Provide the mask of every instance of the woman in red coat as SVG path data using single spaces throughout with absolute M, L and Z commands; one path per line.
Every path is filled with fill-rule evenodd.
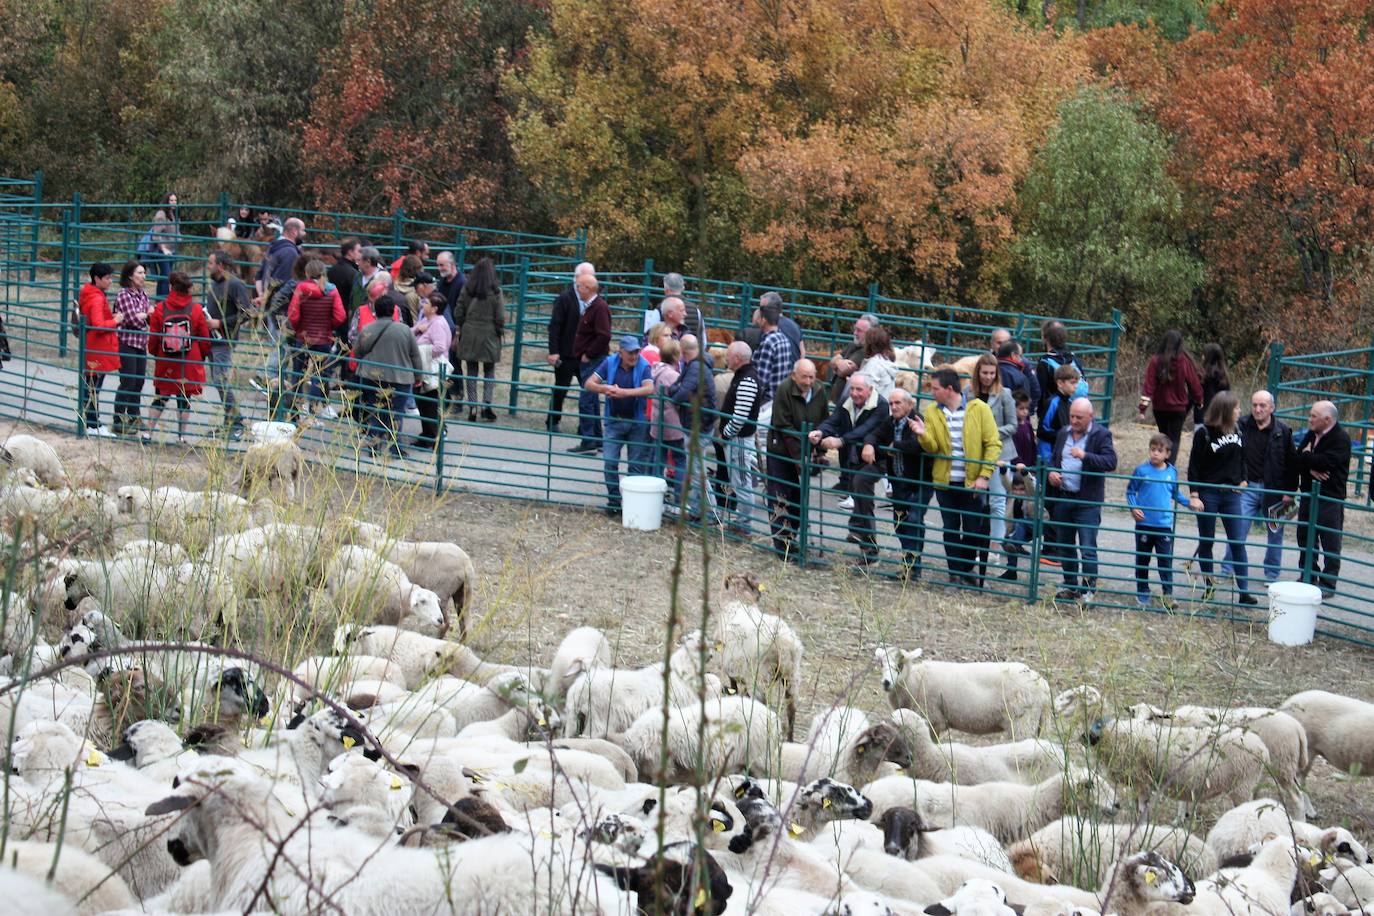
M 203 361 L 209 350 L 210 329 L 202 306 L 191 301 L 192 281 L 183 270 L 170 273 L 168 297 L 149 315 L 149 354 L 155 358 L 154 383 L 155 398 L 151 401 L 148 423 L 141 437 L 144 444 L 150 444 L 167 399 L 176 397 L 178 411 L 178 442 L 185 445 L 190 406 L 189 399 L 200 394 L 205 380 Z
M 111 310 L 107 294 L 113 280 L 113 269 L 108 263 L 96 262 L 89 269 L 90 280 L 79 292 L 79 311 L 86 324 L 84 375 L 86 397 L 83 406 L 85 431 L 91 436 L 114 437 L 114 433 L 100 422 L 99 394 L 107 373 L 119 371 L 120 362 L 116 330 L 117 322 Z

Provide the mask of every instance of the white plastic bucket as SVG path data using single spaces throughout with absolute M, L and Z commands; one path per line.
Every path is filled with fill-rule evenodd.
M 659 529 L 661 525 L 667 482 L 664 478 L 649 476 L 628 476 L 622 479 L 620 486 L 622 493 L 622 521 L 623 527 L 636 530 L 651 531 Z
M 1314 637 L 1318 610 L 1322 601 L 1321 591 L 1317 586 L 1298 582 L 1276 582 L 1267 586 L 1270 604 L 1268 631 L 1269 641 L 1286 646 L 1305 645 L 1311 643 Z

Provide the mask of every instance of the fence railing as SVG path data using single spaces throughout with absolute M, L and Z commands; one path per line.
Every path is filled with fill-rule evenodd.
M 1335 404 L 1340 414 L 1340 421 L 1351 437 L 1353 461 L 1350 478 L 1353 496 L 1363 496 L 1366 502 L 1374 501 L 1374 489 L 1371 485 L 1371 461 L 1374 457 L 1371 444 L 1374 439 L 1374 342 L 1368 347 L 1309 354 L 1286 354 L 1282 342 L 1274 342 L 1270 350 L 1267 384 L 1276 401 L 1276 416 L 1299 430 L 1306 427 L 1309 409 L 1315 400 L 1329 400 Z

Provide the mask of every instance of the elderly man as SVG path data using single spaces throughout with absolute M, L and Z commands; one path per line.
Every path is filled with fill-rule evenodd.
M 774 549 L 786 559 L 796 559 L 796 539 L 800 523 L 801 487 L 801 465 L 804 449 L 811 448 L 805 437 L 829 416 L 828 404 L 816 386 L 817 368 L 811 360 L 801 359 L 795 362 L 790 376 L 779 385 L 774 395 L 771 425 L 768 432 L 766 467 L 771 498 L 770 521 Z
M 830 361 L 830 372 L 831 380 L 829 396 L 831 402 L 837 404 L 842 400 L 848 379 L 858 368 L 864 358 L 864 339 L 868 329 L 881 323 L 877 315 L 866 313 L 856 319 L 852 328 L 852 340 L 835 352 Z
M 582 262 L 575 267 L 572 281 L 554 300 L 549 321 L 547 361 L 554 371 L 554 387 L 552 391 L 546 429 L 551 432 L 558 432 L 566 396 L 573 379 L 578 377 L 580 360 L 576 357 L 575 344 L 578 325 L 585 308 L 576 286 L 578 279 L 585 276 L 595 279 L 594 265 L 589 262 Z M 579 420 L 579 433 L 583 424 Z
M 652 470 L 652 451 L 647 413 L 648 398 L 655 392 L 650 363 L 641 356 L 639 339 L 631 334 L 621 338 L 619 352 L 606 357 L 594 367 L 585 384 L 586 389 L 605 396 L 605 432 L 602 450 L 605 481 L 608 493 L 607 516 L 619 515 L 621 508 L 621 500 L 619 467 L 622 448 L 627 452 L 628 471 L 629 475 L 646 475 Z
M 668 323 L 674 327 L 674 337 L 680 340 L 684 334 L 691 333 L 700 340 L 705 340 L 706 327 L 701 309 L 694 306 L 687 302 L 685 296 L 685 281 L 681 273 L 671 272 L 664 275 L 663 282 L 664 297 L 658 308 L 645 310 L 642 332 L 646 333 L 651 327 L 660 322 Z M 682 304 L 681 316 L 674 314 L 670 319 L 670 299 Z
M 444 314 L 448 318 L 451 329 L 453 325 L 451 317 L 453 308 L 457 303 L 466 279 L 456 262 L 454 253 L 446 250 L 440 252 L 436 257 L 436 265 L 439 276 L 437 286 L 437 290 L 449 305 Z
M 1351 439 L 1339 422 L 1337 408 L 1330 400 L 1314 402 L 1309 412 L 1308 430 L 1297 449 L 1294 459 L 1301 495 L 1299 518 L 1306 525 L 1316 524 L 1315 539 L 1304 538 L 1302 553 L 1302 580 L 1319 586 L 1325 599 L 1334 597 L 1340 569 L 1344 514 L 1351 450 Z M 1314 485 L 1318 488 L 1317 499 L 1311 495 Z
M 890 416 L 889 423 L 879 427 L 876 440 L 880 456 L 879 464 L 892 485 L 892 505 L 895 533 L 902 550 L 902 576 L 908 579 L 919 579 L 921 574 L 921 555 L 924 549 L 925 534 L 924 517 L 932 489 L 930 476 L 931 464 L 918 441 L 922 424 L 915 412 L 915 401 L 910 392 L 895 387 L 888 397 Z
M 810 433 L 810 440 L 824 448 L 840 450 L 842 463 L 856 470 L 850 477 L 854 507 L 850 517 L 848 540 L 860 548 L 860 562 L 865 566 L 876 563 L 878 556 L 873 510 L 873 485 L 882 474 L 870 472 L 876 461 L 874 447 L 878 440 L 879 431 L 889 420 L 888 402 L 880 396 L 863 373 L 855 373 L 850 379 L 849 396 L 819 427 Z
M 985 572 L 977 560 L 986 554 L 989 528 L 988 489 L 1002 447 L 995 420 L 987 403 L 977 398 L 965 399 L 959 374 L 949 367 L 933 372 L 930 382 L 932 401 L 915 427 L 922 450 L 936 456 L 930 469 L 942 518 L 946 558 L 953 585 L 982 587 Z
M 697 337 L 687 334 L 681 340 L 682 369 L 678 380 L 666 389 L 666 396 L 678 406 L 679 417 L 687 436 L 686 447 L 690 448 L 693 431 L 697 431 L 697 452 L 686 462 L 691 465 L 692 479 L 689 483 L 683 507 L 690 518 L 698 517 L 702 492 L 714 514 L 716 507 L 714 494 L 707 480 L 705 453 L 713 427 L 713 420 L 709 412 L 716 408 L 716 396 L 710 357 L 702 353 Z
M 1107 427 L 1094 423 L 1094 407 L 1089 399 L 1080 397 L 1070 403 L 1068 426 L 1058 432 L 1052 453 L 1051 470 L 1047 476 L 1050 518 L 1053 524 L 1048 549 L 1061 560 L 1064 586 L 1056 595 L 1056 599 L 1086 603 L 1092 600 L 1098 572 L 1097 534 L 1101 523 L 1101 508 L 1105 493 L 1104 475 L 1117 469 L 1117 461 L 1112 434 Z M 1082 577 L 1078 574 L 1080 557 Z
M 599 403 L 596 391 L 585 384 L 595 369 L 609 355 L 612 336 L 610 307 L 599 294 L 599 284 L 595 276 L 587 272 L 575 277 L 573 285 L 579 314 L 576 320 L 572 349 L 572 362 L 577 368 L 582 391 L 579 397 L 579 443 L 567 450 L 573 453 L 594 453 L 599 449 L 602 432 Z
M 1004 328 L 995 328 L 991 333 L 989 338 L 990 346 L 989 351 L 992 355 L 996 356 L 1004 344 L 1012 340 L 1013 336 L 1010 329 Z
M 1289 427 L 1274 417 L 1274 399 L 1267 390 L 1258 390 L 1251 397 L 1251 413 L 1240 420 L 1238 425 L 1242 436 L 1247 486 L 1240 491 L 1242 518 L 1239 524 L 1238 541 L 1245 542 L 1253 523 L 1257 521 L 1264 525 L 1274 507 L 1291 505 L 1294 497 L 1289 493 L 1296 485 L 1296 468 L 1293 461 L 1293 434 Z M 1267 529 L 1267 546 L 1263 563 L 1266 582 L 1276 581 L 1280 571 L 1283 536 L 1283 525 L 1276 524 Z
M 750 347 L 742 341 L 734 341 L 726 350 L 726 363 L 733 376 L 722 402 L 717 436 L 724 442 L 730 487 L 734 495 L 732 520 L 727 527 L 730 532 L 744 538 L 752 537 L 752 522 L 759 484 L 757 473 L 758 453 L 755 438 L 761 404 L 758 379 Z

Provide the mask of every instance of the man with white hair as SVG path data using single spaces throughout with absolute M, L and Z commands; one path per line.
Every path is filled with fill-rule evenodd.
M 918 440 L 923 425 L 919 421 L 914 396 L 902 388 L 895 388 L 888 394 L 889 422 L 878 427 L 875 439 L 879 469 L 886 475 L 892 486 L 891 501 L 895 533 L 902 551 L 901 573 L 905 579 L 919 579 L 921 575 L 921 556 L 924 550 L 925 536 L 924 518 L 932 491 L 929 462 Z M 872 484 L 865 484 L 865 489 L 871 492 Z
M 766 468 L 771 499 L 770 518 L 774 549 L 786 559 L 796 559 L 796 541 L 800 523 L 801 485 L 801 464 L 804 450 L 812 447 L 803 437 L 821 424 L 829 415 L 828 403 L 816 384 L 817 372 L 815 364 L 806 358 L 795 361 L 792 372 L 778 387 L 774 396 L 772 417 L 767 439 Z
M 466 279 L 459 267 L 453 252 L 445 250 L 440 252 L 436 257 L 436 264 L 439 276 L 436 291 L 448 302 L 448 307 L 444 313 L 450 324 L 451 330 L 454 326 L 452 319 L 453 308 L 457 303 Z
M 1315 538 L 1303 538 L 1301 580 L 1318 585 L 1325 599 L 1334 596 L 1340 568 L 1344 517 L 1344 502 L 1348 495 L 1347 483 L 1351 456 L 1351 439 L 1339 422 L 1336 405 L 1328 399 L 1314 402 L 1309 412 L 1308 430 L 1297 450 L 1294 460 L 1301 494 L 1299 518 L 1303 525 L 1316 525 Z M 1317 499 L 1311 495 L 1314 485 L 1317 489 Z
M 688 303 L 685 296 L 685 279 L 680 273 L 671 272 L 664 274 L 663 283 L 664 298 L 658 308 L 645 310 L 642 332 L 647 333 L 650 328 L 661 321 L 674 326 L 674 338 L 680 340 L 683 335 L 691 333 L 700 341 L 706 340 L 706 327 L 702 310 Z M 673 317 L 669 315 L 670 300 L 681 306 L 681 312 Z
M 698 430 L 697 452 L 684 462 L 691 465 L 692 479 L 687 481 L 681 506 L 690 518 L 700 517 L 702 496 L 714 515 L 717 503 L 706 470 L 705 452 L 714 428 L 710 411 L 715 411 L 716 395 L 709 356 L 701 353 L 697 338 L 689 333 L 680 340 L 682 367 L 678 380 L 666 389 L 666 395 L 678 407 L 679 417 L 687 437 L 685 447 L 690 448 L 693 429 Z M 724 454 L 717 458 L 724 464 Z
M 1264 524 L 1271 519 L 1270 513 L 1293 504 L 1293 496 L 1288 493 L 1296 486 L 1296 471 L 1293 461 L 1293 434 L 1288 426 L 1273 416 L 1275 406 L 1273 396 L 1262 388 L 1251 395 L 1251 414 L 1241 418 L 1238 424 L 1242 438 L 1247 484 L 1240 492 L 1242 517 L 1239 522 L 1239 542 L 1245 542 L 1254 521 Z M 1280 571 L 1283 536 L 1283 524 L 1266 525 L 1267 543 L 1263 566 L 1266 582 L 1276 582 Z
M 733 518 L 727 529 L 744 539 L 752 536 L 752 521 L 759 485 L 757 473 L 758 459 L 755 437 L 761 404 L 759 382 L 753 365 L 751 348 L 742 341 L 735 341 L 726 350 L 726 363 L 734 375 L 722 403 L 718 435 L 725 443 L 730 486 L 734 494 Z
M 594 265 L 583 261 L 576 266 L 572 281 L 556 298 L 552 307 L 549 323 L 547 360 L 554 373 L 554 382 L 546 424 L 546 429 L 553 433 L 558 431 L 565 399 L 573 379 L 578 376 L 580 363 L 575 356 L 574 347 L 578 323 L 583 310 L 576 286 L 577 281 L 584 276 L 595 277 Z
M 855 469 L 850 478 L 854 507 L 850 517 L 848 540 L 860 548 L 859 562 L 868 567 L 879 560 L 873 512 L 873 486 L 882 474 L 875 469 L 876 455 L 873 447 L 881 427 L 888 423 L 890 415 L 887 401 L 881 397 L 866 376 L 856 372 L 850 378 L 849 395 L 827 420 L 809 434 L 811 441 L 827 449 L 838 449 L 841 453 L 841 464 Z
M 1097 536 L 1101 523 L 1101 507 L 1105 497 L 1105 481 L 1102 475 L 1117 470 L 1117 461 L 1112 434 L 1108 428 L 1094 422 L 1094 406 L 1088 398 L 1080 397 L 1070 403 L 1068 425 L 1057 433 L 1048 474 L 1050 516 L 1054 524 L 1046 548 L 1056 553 L 1061 561 L 1064 586 L 1056 595 L 1056 599 L 1086 603 L 1093 600 L 1098 570 Z M 1079 581 L 1079 557 L 1083 562 Z
M 863 361 L 865 349 L 864 344 L 865 336 L 870 328 L 880 324 L 880 320 L 876 314 L 866 313 L 859 316 L 855 321 L 852 328 L 852 340 L 836 351 L 830 361 L 830 400 L 837 405 L 842 399 L 848 379 L 858 368 Z

